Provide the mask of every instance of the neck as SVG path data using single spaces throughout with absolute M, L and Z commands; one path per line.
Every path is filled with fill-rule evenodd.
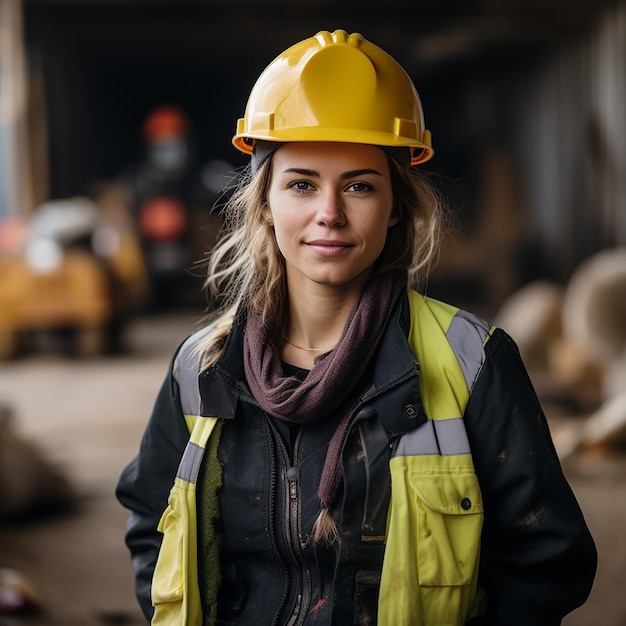
M 340 338 L 349 314 L 357 299 L 356 297 L 337 297 L 330 294 L 306 295 L 289 293 L 289 305 L 284 333 L 287 339 L 298 346 L 309 348 L 324 348 L 333 347 Z
M 360 294 L 349 293 L 344 290 L 338 290 L 316 285 L 306 291 L 297 287 L 289 290 L 288 308 L 285 325 L 283 330 L 284 338 L 282 353 L 283 359 L 290 364 L 309 369 L 313 367 L 315 359 L 334 347 L 340 339 L 349 315 Z

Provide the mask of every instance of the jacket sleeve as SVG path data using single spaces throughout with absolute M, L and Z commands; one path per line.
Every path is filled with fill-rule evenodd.
M 142 438 L 138 454 L 123 471 L 117 486 L 116 495 L 121 504 L 131 511 L 126 530 L 126 544 L 130 551 L 135 580 L 135 591 L 142 610 L 147 619 L 151 620 L 153 612 L 151 597 L 152 578 L 163 535 L 156 528 L 167 505 L 169 493 L 174 481 L 180 460 L 189 438 L 189 434 L 181 408 L 179 385 L 175 378 L 173 360 L 156 400 L 151 416 Z
M 574 495 L 563 473 L 553 445 L 544 414 L 513 340 L 498 328 L 486 345 L 485 363 L 477 380 L 466 411 L 465 422 L 483 497 L 485 515 L 482 537 L 479 582 L 487 594 L 488 608 L 484 623 L 490 626 L 557 626 L 566 614 L 583 604 L 589 595 L 595 574 L 597 561 L 595 545 Z

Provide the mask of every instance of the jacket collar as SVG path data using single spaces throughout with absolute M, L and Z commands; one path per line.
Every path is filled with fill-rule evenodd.
M 200 405 L 200 416 L 215 416 L 225 419 L 234 419 L 239 399 L 243 397 L 247 400 L 254 401 L 245 382 L 243 359 L 243 337 L 245 325 L 245 319 L 238 315 L 233 323 L 225 344 L 222 354 L 216 363 L 200 374 L 199 381 Z
M 407 339 L 410 322 L 410 314 L 408 298 L 402 297 L 393 313 L 378 352 L 372 377 L 372 386 L 364 398 L 363 404 L 369 404 L 378 415 L 385 429 L 390 436 L 397 436 L 413 430 L 426 422 L 427 418 L 423 406 L 419 386 L 419 365 Z

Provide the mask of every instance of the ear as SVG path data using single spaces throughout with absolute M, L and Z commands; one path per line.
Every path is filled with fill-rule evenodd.
M 263 204 L 262 211 L 262 216 L 263 218 L 270 227 L 274 227 L 274 223 L 272 213 L 267 202 Z
M 267 221 L 268 220 L 272 219 L 272 213 L 267 201 L 264 201 L 263 204 L 261 211 L 262 213 L 263 219 Z
M 400 219 L 397 215 L 392 214 L 389 218 L 388 223 L 388 229 L 394 226 L 399 223 Z

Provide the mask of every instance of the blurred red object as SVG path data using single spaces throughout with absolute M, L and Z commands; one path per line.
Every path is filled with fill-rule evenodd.
M 139 214 L 139 227 L 142 238 L 149 241 L 169 241 L 176 240 L 184 235 L 188 225 L 187 212 L 182 202 L 177 198 L 165 196 L 157 196 L 149 199 L 142 204 Z
M 27 235 L 27 227 L 23 220 L 12 217 L 0 220 L 0 254 L 11 255 L 18 253 L 23 249 Z

